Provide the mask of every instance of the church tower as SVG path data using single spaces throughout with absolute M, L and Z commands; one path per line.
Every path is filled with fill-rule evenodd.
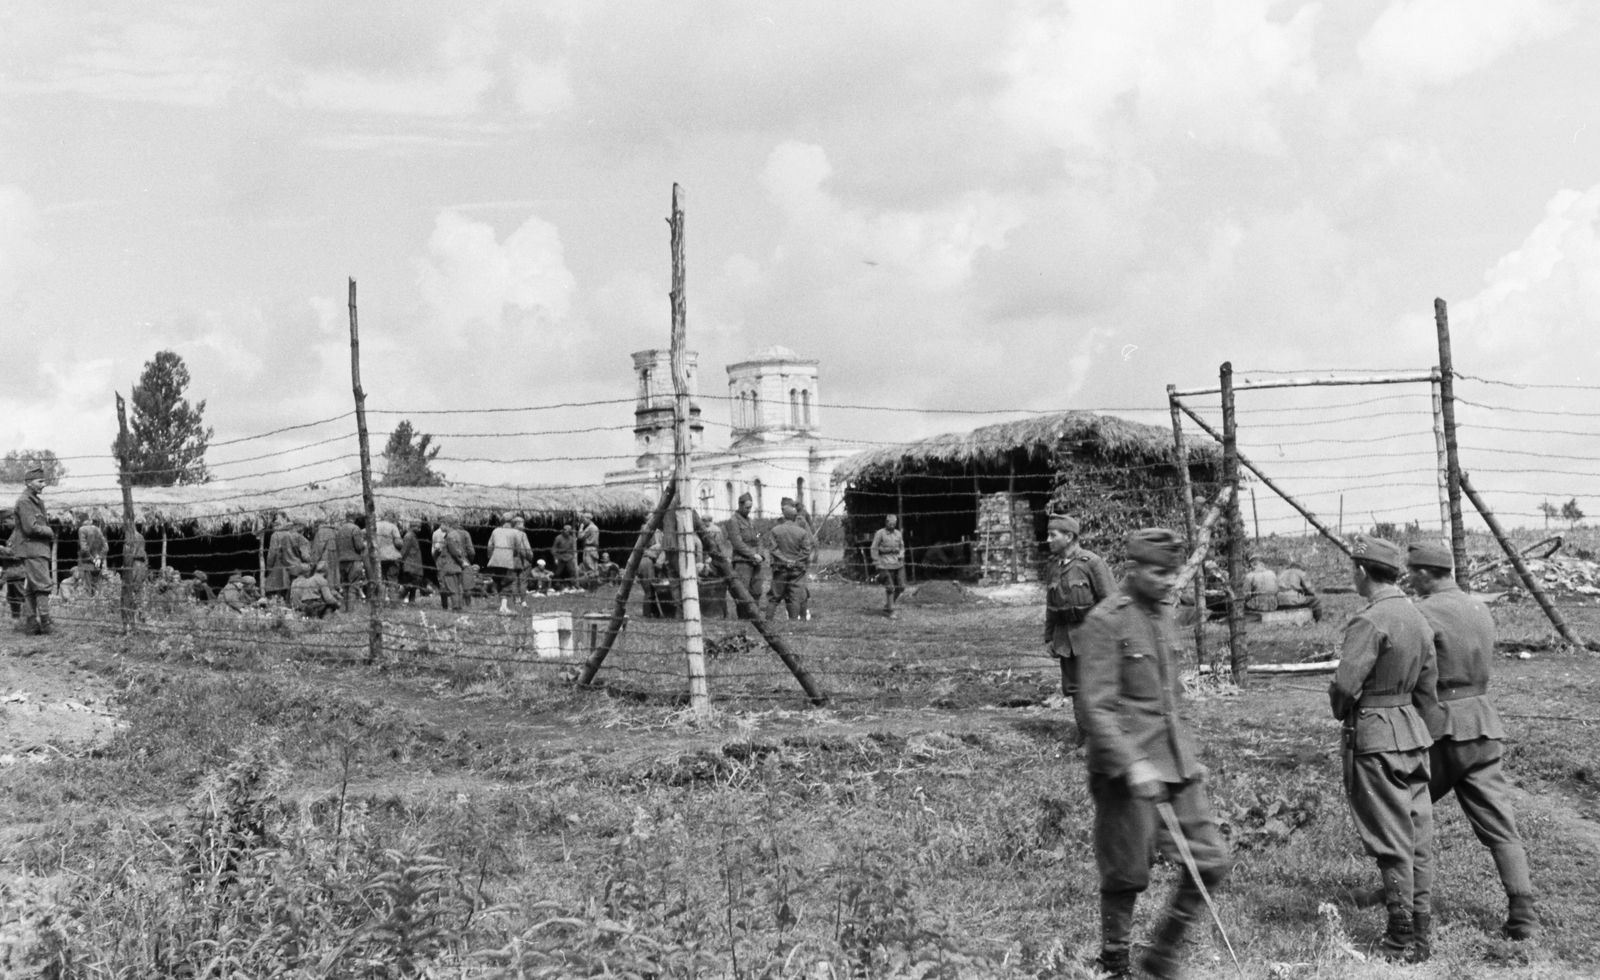
M 773 346 L 757 352 L 746 359 L 727 367 L 732 423 L 732 446 L 738 448 L 818 437 L 821 427 L 818 392 L 818 360 L 801 358 L 794 351 L 782 346 Z
M 655 468 L 670 464 L 674 450 L 674 408 L 675 396 L 672 375 L 670 350 L 652 349 L 632 353 L 637 385 L 637 394 L 634 429 L 638 454 L 635 467 L 642 469 Z M 697 393 L 697 352 L 685 351 L 685 358 L 690 399 L 690 436 L 691 450 L 700 450 L 703 442 L 704 425 L 700 420 L 701 409 L 695 400 Z

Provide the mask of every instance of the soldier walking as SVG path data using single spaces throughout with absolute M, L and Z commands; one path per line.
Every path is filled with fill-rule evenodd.
M 781 502 L 783 519 L 770 530 L 768 554 L 772 565 L 772 581 L 770 601 L 766 616 L 769 620 L 773 618 L 779 605 L 785 605 L 790 620 L 809 619 L 809 593 L 805 581 L 813 553 L 812 536 L 808 526 L 801 522 L 798 507 L 793 499 L 785 498 Z
M 760 534 L 756 531 L 751 515 L 754 500 L 747 491 L 739 496 L 737 512 L 728 520 L 726 528 L 733 554 L 732 565 L 734 577 L 752 598 L 752 603 L 738 603 L 736 607 L 738 619 L 748 620 L 756 618 L 761 566 L 766 559 L 761 549 Z
M 1204 772 L 1193 737 L 1177 715 L 1181 686 L 1171 596 L 1184 552 L 1183 540 L 1171 530 L 1155 528 L 1132 532 L 1127 539 L 1128 572 L 1116 593 L 1090 611 L 1074 641 L 1078 664 L 1080 715 L 1087 736 L 1090 791 L 1095 803 L 1094 838 L 1101 893 L 1101 968 L 1115 978 L 1132 976 L 1129 955 L 1134 910 L 1138 895 L 1148 888 L 1150 864 L 1157 847 L 1177 865 L 1182 854 L 1156 811 L 1158 802 L 1171 805 L 1205 887 L 1215 888 L 1233 866 L 1202 782 Z M 1198 885 L 1186 869 L 1140 965 L 1157 978 L 1176 978 L 1178 950 L 1204 899 Z
M 1088 614 L 1096 605 L 1114 592 L 1115 586 L 1109 568 L 1100 556 L 1079 545 L 1080 523 L 1070 516 L 1058 515 L 1049 519 L 1047 542 L 1051 555 L 1047 571 L 1045 642 L 1051 655 L 1059 660 L 1064 695 L 1075 700 L 1078 692 L 1078 662 L 1075 640 Z M 1081 733 L 1083 721 L 1080 715 L 1077 719 Z
M 1369 602 L 1345 627 L 1340 662 L 1329 690 L 1333 715 L 1343 723 L 1343 780 L 1359 836 L 1367 853 L 1378 862 L 1388 920 L 1380 951 L 1389 959 L 1413 959 L 1427 955 L 1427 941 L 1416 947 L 1416 934 L 1431 929 L 1432 806 L 1428 792 L 1430 735 L 1424 718 L 1437 710 L 1436 689 L 1438 671 L 1432 628 L 1396 584 L 1404 564 L 1399 547 L 1386 540 L 1357 534 L 1352 545 L 1355 590 Z
M 25 489 L 17 499 L 14 508 L 14 527 L 8 543 L 14 558 L 20 560 L 23 577 L 22 586 L 25 618 L 22 631 L 30 635 L 48 634 L 54 629 L 49 611 L 49 599 L 54 587 L 50 558 L 55 535 L 42 500 L 42 492 L 46 484 L 45 471 L 39 467 L 33 467 L 25 472 Z
M 1489 848 L 1508 899 L 1508 917 L 1501 930 L 1504 936 L 1518 941 L 1533 938 L 1538 928 L 1526 849 L 1518 830 L 1502 765 L 1504 728 L 1487 692 L 1496 635 L 1494 622 L 1484 603 L 1460 590 L 1452 575 L 1452 552 L 1440 542 L 1413 544 L 1408 548 L 1409 583 L 1420 597 L 1415 604 L 1433 631 L 1437 663 L 1437 703 L 1425 718 L 1433 744 L 1430 750 L 1429 798 L 1434 802 L 1453 791 L 1478 840 Z M 1419 915 L 1415 931 L 1421 959 L 1431 952 L 1427 927 L 1432 923 Z
M 873 565 L 877 570 L 885 588 L 885 616 L 890 619 L 897 618 L 896 603 L 905 590 L 904 561 L 904 538 L 898 527 L 898 515 L 890 514 L 885 517 L 884 527 L 875 532 L 870 548 L 870 554 Z

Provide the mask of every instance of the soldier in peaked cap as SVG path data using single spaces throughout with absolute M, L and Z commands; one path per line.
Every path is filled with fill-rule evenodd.
M 1507 938 L 1521 940 L 1532 938 L 1538 929 L 1526 850 L 1519 834 L 1502 765 L 1504 728 L 1487 692 L 1496 633 L 1493 619 L 1483 603 L 1460 589 L 1451 574 L 1453 553 L 1441 541 L 1412 544 L 1408 549 L 1409 583 L 1420 597 L 1415 604 L 1433 631 L 1438 670 L 1436 707 L 1424 717 L 1431 737 L 1429 795 L 1434 802 L 1453 791 L 1478 840 L 1490 849 L 1508 900 L 1508 917 L 1501 931 Z M 1417 926 L 1417 943 L 1427 952 L 1425 927 Z
M 1047 570 L 1045 641 L 1050 654 L 1059 660 L 1062 678 L 1062 691 L 1065 696 L 1076 699 L 1078 688 L 1078 661 L 1074 641 L 1090 610 L 1114 591 L 1115 585 L 1108 567 L 1102 558 L 1079 545 L 1080 523 L 1070 516 L 1058 515 L 1051 518 L 1048 525 L 1047 542 L 1051 555 Z M 1077 720 L 1082 731 L 1082 717 Z
M 53 630 L 48 601 L 55 585 L 50 560 L 52 547 L 55 537 L 41 495 L 46 483 L 46 474 L 40 466 L 25 471 L 25 490 L 16 500 L 14 510 L 14 527 L 8 543 L 13 556 L 20 560 L 23 577 L 22 588 L 25 613 L 24 632 L 35 635 L 49 633 Z
M 1183 540 L 1170 529 L 1135 530 L 1127 539 L 1128 570 L 1118 590 L 1090 611 L 1074 641 L 1079 661 L 1079 711 L 1087 734 L 1089 786 L 1095 805 L 1094 838 L 1101 893 L 1101 968 L 1115 977 L 1130 977 L 1129 951 L 1135 902 L 1149 884 L 1149 869 L 1156 845 L 1176 864 L 1180 857 L 1175 842 L 1157 816 L 1156 802 L 1171 804 L 1205 886 L 1214 887 L 1227 876 L 1232 863 L 1202 782 L 1204 772 L 1193 737 L 1177 713 L 1181 690 L 1171 596 L 1184 552 Z M 1140 965 L 1159 979 L 1177 976 L 1180 943 L 1204 901 L 1196 882 L 1185 871 Z
M 1368 603 L 1345 627 L 1340 662 L 1329 690 L 1333 715 L 1343 723 L 1344 785 L 1363 847 L 1378 863 L 1388 920 L 1381 951 L 1387 958 L 1417 960 L 1429 955 L 1426 933 L 1431 927 L 1431 891 L 1432 805 L 1428 794 L 1430 737 L 1424 718 L 1437 710 L 1436 689 L 1438 671 L 1432 628 L 1396 584 L 1405 564 L 1398 546 L 1384 539 L 1356 535 L 1352 547 L 1354 585 Z M 1418 929 L 1424 933 L 1424 942 L 1416 943 Z

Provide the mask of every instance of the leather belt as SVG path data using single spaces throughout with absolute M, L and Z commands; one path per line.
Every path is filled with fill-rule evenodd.
M 1486 684 L 1471 684 L 1448 689 L 1439 690 L 1437 697 L 1440 702 L 1444 702 L 1484 695 L 1486 691 Z
M 1411 692 L 1389 694 L 1368 694 L 1360 698 L 1359 708 L 1377 708 L 1400 707 L 1412 704 L 1413 696 Z

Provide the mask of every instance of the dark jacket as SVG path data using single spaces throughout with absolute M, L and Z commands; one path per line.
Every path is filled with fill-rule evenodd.
M 557 535 L 552 546 L 552 552 L 556 562 L 576 560 L 578 551 L 578 543 L 575 535 L 568 532 L 562 532 Z
M 736 512 L 726 523 L 726 529 L 732 550 L 734 561 L 749 564 L 759 564 L 762 560 L 760 536 L 751 519 Z
M 400 554 L 401 572 L 414 578 L 421 578 L 424 572 L 424 568 L 421 544 L 415 532 L 409 529 L 402 538 L 399 550 Z
M 1064 648 L 1057 651 L 1060 656 L 1074 655 L 1074 651 L 1067 636 L 1060 635 L 1072 631 L 1083 623 L 1092 609 L 1117 589 L 1109 569 L 1101 556 L 1079 547 L 1073 555 L 1063 558 L 1051 557 L 1047 570 L 1045 640 L 1053 645 L 1062 640 Z
M 1150 762 L 1161 781 L 1180 784 L 1204 773 L 1193 738 L 1178 713 L 1181 690 L 1171 605 L 1149 604 L 1133 595 L 1125 582 L 1119 591 L 1090 611 L 1078 636 L 1079 702 L 1088 749 L 1088 769 L 1112 777 L 1126 777 L 1136 762 Z
M 14 511 L 14 528 L 9 540 L 9 546 L 16 558 L 49 558 L 54 537 L 40 494 L 31 490 L 25 490 L 17 499 Z
M 1423 718 L 1437 709 L 1437 663 L 1432 630 L 1423 616 L 1396 585 L 1382 585 L 1375 590 L 1367 606 L 1350 620 L 1345 629 L 1340 661 L 1329 690 L 1333 715 L 1354 729 L 1353 750 L 1358 754 L 1426 749 L 1432 742 Z
M 1416 607 L 1432 629 L 1437 662 L 1437 702 L 1424 716 L 1432 739 L 1474 740 L 1480 738 L 1504 739 L 1504 727 L 1487 694 L 1497 628 L 1483 602 L 1465 593 L 1451 580 L 1445 580 L 1440 590 L 1416 600 Z
M 289 589 L 295 576 L 296 566 L 310 563 L 311 546 L 303 534 L 291 527 L 283 527 L 273 531 L 269 541 L 266 559 L 267 573 L 265 588 L 269 591 L 278 592 Z
M 786 520 L 774 525 L 768 533 L 770 544 L 768 551 L 774 567 L 806 568 L 810 564 L 813 546 L 811 533 L 808 527 L 798 519 L 792 521 Z
M 469 534 L 462 528 L 452 527 L 447 530 L 440 552 L 437 557 L 436 566 L 439 572 L 447 574 L 463 572 L 472 562 L 474 548 Z
M 366 551 L 365 531 L 352 521 L 346 521 L 336 530 L 335 543 L 337 561 L 356 561 L 361 559 Z

